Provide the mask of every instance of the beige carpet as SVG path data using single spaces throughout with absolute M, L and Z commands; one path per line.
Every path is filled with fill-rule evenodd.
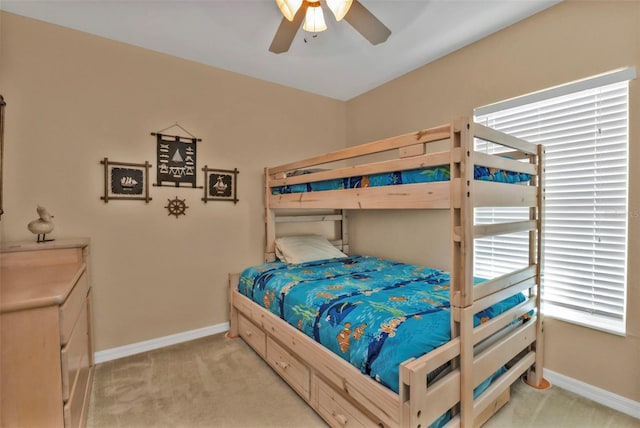
M 228 339 L 218 335 L 101 364 L 96 367 L 88 420 L 88 428 L 134 427 L 221 427 L 263 428 L 272 427 L 326 427 L 325 423 L 240 339 Z M 607 427 L 640 427 L 640 421 L 555 387 L 543 393 L 518 382 L 512 389 L 512 400 L 484 426 L 489 428 L 504 427 L 565 427 L 596 428 Z

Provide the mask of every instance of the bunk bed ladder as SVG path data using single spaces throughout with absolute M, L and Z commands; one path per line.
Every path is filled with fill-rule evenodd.
M 543 240 L 542 227 L 544 219 L 545 191 L 544 180 L 545 150 L 543 145 L 537 145 L 538 152 L 535 158 L 538 173 L 535 179 L 535 184 L 539 190 L 538 194 L 537 207 L 530 209 L 530 219 L 537 222 L 536 230 L 530 232 L 530 256 L 529 265 L 536 264 L 536 287 L 530 290 L 530 296 L 535 296 L 538 312 L 536 322 L 536 338 L 543 338 L 543 317 L 540 311 L 541 306 L 543 257 Z M 535 388 L 545 388 L 549 386 L 548 382 L 543 377 L 543 340 L 536 340 L 529 350 L 536 352 L 535 365 L 529 368 L 525 377 L 525 381 L 531 386 Z
M 542 221 L 544 194 L 542 182 L 544 150 L 542 146 L 536 146 L 474 123 L 464 117 L 454 122 L 451 139 L 451 203 L 450 207 L 451 229 L 451 324 L 452 338 L 460 338 L 460 355 L 456 366 L 460 371 L 460 403 L 453 411 L 452 426 L 472 427 L 481 424 L 509 399 L 509 386 L 525 372 L 531 386 L 542 386 L 542 317 L 539 311 L 542 261 Z M 474 239 L 517 232 L 529 232 L 528 266 L 474 286 Z M 493 166 L 509 163 L 518 170 L 532 174 L 531 185 L 514 188 L 510 195 L 486 192 L 486 183 L 474 181 L 475 164 Z M 509 206 L 529 207 L 528 220 L 486 225 L 474 225 L 474 206 Z M 503 317 L 498 317 L 474 329 L 474 314 L 520 291 L 528 292 L 528 299 Z M 514 165 L 514 161 L 475 152 L 474 141 L 475 136 L 513 148 L 517 156 L 529 158 L 529 164 Z M 503 361 L 509 361 L 506 373 L 478 397 L 474 397 L 474 388 L 484 379 L 503 366 Z M 529 321 L 515 326 L 512 321 L 532 311 L 538 308 Z
M 455 120 L 451 141 L 451 150 L 452 156 L 450 169 L 451 173 L 451 232 L 452 264 L 451 271 L 452 337 L 460 337 L 461 344 L 459 362 L 460 374 L 460 393 L 459 416 L 461 425 L 467 427 L 473 426 L 473 379 L 470 375 L 473 371 L 473 312 L 464 309 L 470 307 L 474 301 L 473 290 L 473 275 L 474 231 L 473 227 L 474 201 L 474 167 L 473 124 L 467 117 Z

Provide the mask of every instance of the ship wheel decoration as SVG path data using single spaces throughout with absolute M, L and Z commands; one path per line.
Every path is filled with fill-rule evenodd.
M 177 195 L 175 199 L 168 199 L 168 205 L 164 207 L 167 208 L 169 212 L 168 215 L 174 215 L 177 219 L 181 215 L 186 215 L 186 209 L 190 207 L 186 206 L 185 199 L 179 199 L 178 199 Z

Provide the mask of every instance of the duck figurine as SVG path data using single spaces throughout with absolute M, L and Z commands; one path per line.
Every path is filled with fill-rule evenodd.
M 54 225 L 52 221 L 53 216 L 50 214 L 46 208 L 38 205 L 37 211 L 39 218 L 28 223 L 28 230 L 37 235 L 37 242 L 39 243 L 52 241 L 55 239 L 46 239 L 46 234 L 52 232 L 54 228 Z

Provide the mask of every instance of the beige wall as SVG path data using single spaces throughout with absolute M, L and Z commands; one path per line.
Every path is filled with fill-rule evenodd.
M 356 144 L 447 122 L 454 116 L 470 113 L 477 107 L 626 66 L 640 67 L 640 2 L 564 2 L 563 3 L 406 75 L 348 102 L 347 142 Z M 640 82 L 636 80 L 630 83 L 630 153 L 628 315 L 626 337 L 620 337 L 569 324 L 549 318 L 545 319 L 545 366 L 552 370 L 640 402 L 640 310 L 640 266 L 632 261 L 640 259 L 640 124 L 638 120 L 640 108 Z M 433 245 L 447 240 L 448 213 L 418 212 L 394 214 L 392 227 L 388 228 L 384 213 L 362 213 L 352 214 L 352 250 L 361 253 L 373 247 L 378 255 L 425 263 L 440 267 L 448 267 L 448 246 Z
M 227 321 L 227 274 L 262 261 L 264 244 L 262 170 L 267 165 L 298 159 L 345 146 L 345 103 L 145 50 L 10 14 L 1 13 L 0 90 L 7 100 L 5 143 L 5 215 L 0 223 L 6 241 L 33 239 L 25 224 L 36 217 L 36 204 L 46 205 L 55 217 L 54 238 L 89 236 L 92 240 L 92 266 L 96 347 L 98 351 Z M 203 189 L 151 188 L 152 201 L 147 205 L 140 201 L 112 201 L 106 204 L 99 199 L 103 191 L 103 168 L 98 162 L 103 158 L 131 162 L 149 161 L 155 166 L 155 139 L 150 134 L 177 122 L 203 140 L 198 146 L 198 167 L 238 168 L 238 205 L 227 202 L 202 203 Z M 186 216 L 176 219 L 163 207 L 176 196 L 187 201 Z M 203 180 L 199 170 L 198 185 Z

